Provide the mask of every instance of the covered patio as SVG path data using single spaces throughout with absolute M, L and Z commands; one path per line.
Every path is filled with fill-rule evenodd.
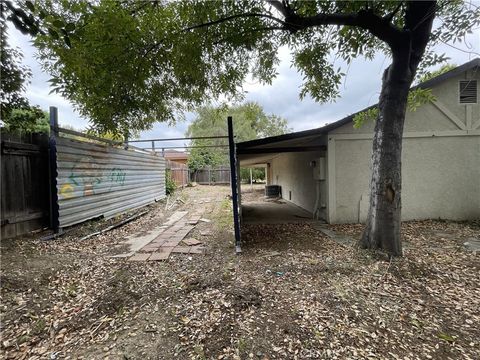
M 270 200 L 263 198 L 261 194 L 258 194 L 259 198 L 255 200 L 245 201 L 242 205 L 242 218 L 243 224 L 271 224 L 294 223 L 317 222 L 313 217 L 313 214 L 300 207 L 281 199 Z
M 240 185 L 241 209 L 242 224 L 276 224 L 325 222 L 326 216 L 326 199 L 325 160 L 328 140 L 325 136 L 317 131 L 306 131 L 297 133 L 288 134 L 262 139 L 254 140 L 237 144 L 237 157 L 240 167 L 265 167 L 266 185 L 276 185 L 280 187 L 281 194 L 280 198 L 270 199 L 265 197 L 265 186 L 257 187 L 253 194 L 249 192 L 248 186 Z M 323 171 L 322 178 L 319 172 L 321 167 Z

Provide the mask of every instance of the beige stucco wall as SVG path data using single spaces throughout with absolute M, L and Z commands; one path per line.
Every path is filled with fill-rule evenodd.
M 432 218 L 453 219 L 458 220 L 480 218 L 480 129 L 480 105 L 461 105 L 458 101 L 458 81 L 462 79 L 480 79 L 479 72 L 471 72 L 443 82 L 431 90 L 438 100 L 435 104 L 425 104 L 414 112 L 407 112 L 404 134 L 404 142 L 402 156 L 403 167 L 402 216 L 403 220 Z M 341 223 L 364 221 L 368 208 L 368 189 L 370 178 L 370 161 L 374 122 L 366 124 L 359 129 L 354 129 L 351 123 L 331 132 L 329 136 L 328 155 L 330 163 L 329 186 L 329 221 Z
M 440 110 L 438 106 L 447 108 L 460 122 L 464 124 L 464 129 L 468 128 L 472 128 L 476 121 L 480 121 L 480 104 L 464 105 L 459 104 L 459 81 L 469 79 L 477 79 L 478 93 L 480 95 L 480 71 L 470 71 L 463 74 L 447 80 L 435 86 L 431 90 L 436 99 L 436 105 L 432 103 L 425 104 L 421 106 L 414 112 L 407 112 L 404 131 L 407 132 L 443 131 L 452 130 L 460 130 L 460 127 Z M 353 123 L 347 124 L 330 132 L 330 134 L 369 134 L 373 133 L 374 121 L 364 123 L 359 129 L 353 128 Z
M 403 153 L 402 200 L 402 220 L 437 218 L 457 220 L 480 218 L 480 136 L 458 137 L 411 138 L 404 139 Z M 335 208 L 334 217 L 329 221 L 337 223 L 364 222 L 368 209 L 368 202 L 370 173 L 371 140 L 337 140 L 330 145 L 335 146 Z
M 317 179 L 314 181 L 313 170 L 310 165 L 311 161 L 317 161 L 321 156 L 325 157 L 325 152 L 317 151 L 313 152 L 308 152 L 284 153 L 277 156 L 273 160 L 270 165 L 272 176 L 270 184 L 282 186 L 282 195 L 284 199 L 293 203 L 305 209 L 310 212 L 314 211 L 316 196 Z M 323 218 L 326 216 L 327 192 L 326 180 L 320 182 L 320 202 L 326 205 L 319 216 Z

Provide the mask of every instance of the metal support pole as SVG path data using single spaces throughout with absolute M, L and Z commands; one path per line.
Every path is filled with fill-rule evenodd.
M 237 163 L 235 145 L 234 141 L 233 126 L 232 118 L 230 115 L 227 119 L 228 128 L 229 150 L 230 161 L 231 179 L 232 198 L 233 208 L 234 229 L 235 237 L 235 249 L 237 254 L 241 252 L 241 243 L 240 245 L 241 238 L 240 229 L 239 210 L 238 206 L 237 177 Z
M 50 118 L 50 130 L 48 154 L 49 154 L 49 178 L 50 206 L 50 226 L 56 235 L 60 232 L 59 221 L 59 210 L 57 188 L 57 159 L 56 138 L 58 135 L 58 109 L 53 106 L 49 108 Z
M 155 142 L 153 139 L 151 143 L 152 145 L 152 152 L 155 152 Z
M 252 168 L 250 168 L 250 183 L 251 191 L 253 194 L 253 179 Z

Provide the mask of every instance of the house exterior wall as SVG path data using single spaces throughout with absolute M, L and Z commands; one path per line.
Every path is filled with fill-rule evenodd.
M 459 80 L 468 79 L 476 79 L 480 84 L 480 74 L 470 71 L 437 85 L 431 90 L 437 99 L 434 103 L 425 104 L 418 108 L 416 112 L 407 112 L 404 133 L 402 160 L 402 220 L 434 218 L 458 220 L 480 218 L 480 104 L 469 105 L 459 104 Z M 329 133 L 328 153 L 329 171 L 328 184 L 329 188 L 328 221 L 332 223 L 364 222 L 368 211 L 369 180 L 371 175 L 370 164 L 374 123 L 370 122 L 355 130 L 352 123 L 343 126 Z
M 297 205 L 312 213 L 314 212 L 317 193 L 317 186 L 319 186 L 320 194 L 320 203 L 326 205 L 319 214 L 320 218 L 326 218 L 327 191 L 326 180 L 314 180 L 313 169 L 310 164 L 312 160 L 318 162 L 320 157 L 325 157 L 327 153 L 320 151 L 309 152 L 283 153 L 274 158 L 270 164 L 271 174 L 270 184 L 275 185 L 280 185 L 282 189 L 282 198 Z

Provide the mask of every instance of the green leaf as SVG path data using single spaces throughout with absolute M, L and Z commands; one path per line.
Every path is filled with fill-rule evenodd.
M 354 116 L 353 121 L 354 125 L 352 126 L 356 129 L 360 128 L 362 125 L 369 121 L 374 121 L 378 118 L 379 111 L 378 107 L 374 107 L 358 113 Z
M 52 28 L 48 28 L 48 32 L 52 38 L 57 39 L 59 38 L 58 32 Z
M 27 0 L 25 3 L 26 7 L 32 12 L 35 12 L 35 8 L 34 4 L 30 1 Z
M 71 44 L 70 40 L 68 36 L 64 36 L 63 38 L 66 45 L 70 48 L 72 47 Z
M 58 28 L 59 28 L 59 29 L 64 27 L 64 22 L 60 20 L 56 19 L 57 20 L 52 21 L 52 25 Z
M 71 23 L 66 24 L 65 29 L 67 32 L 71 32 L 75 30 L 75 23 L 69 22 Z

